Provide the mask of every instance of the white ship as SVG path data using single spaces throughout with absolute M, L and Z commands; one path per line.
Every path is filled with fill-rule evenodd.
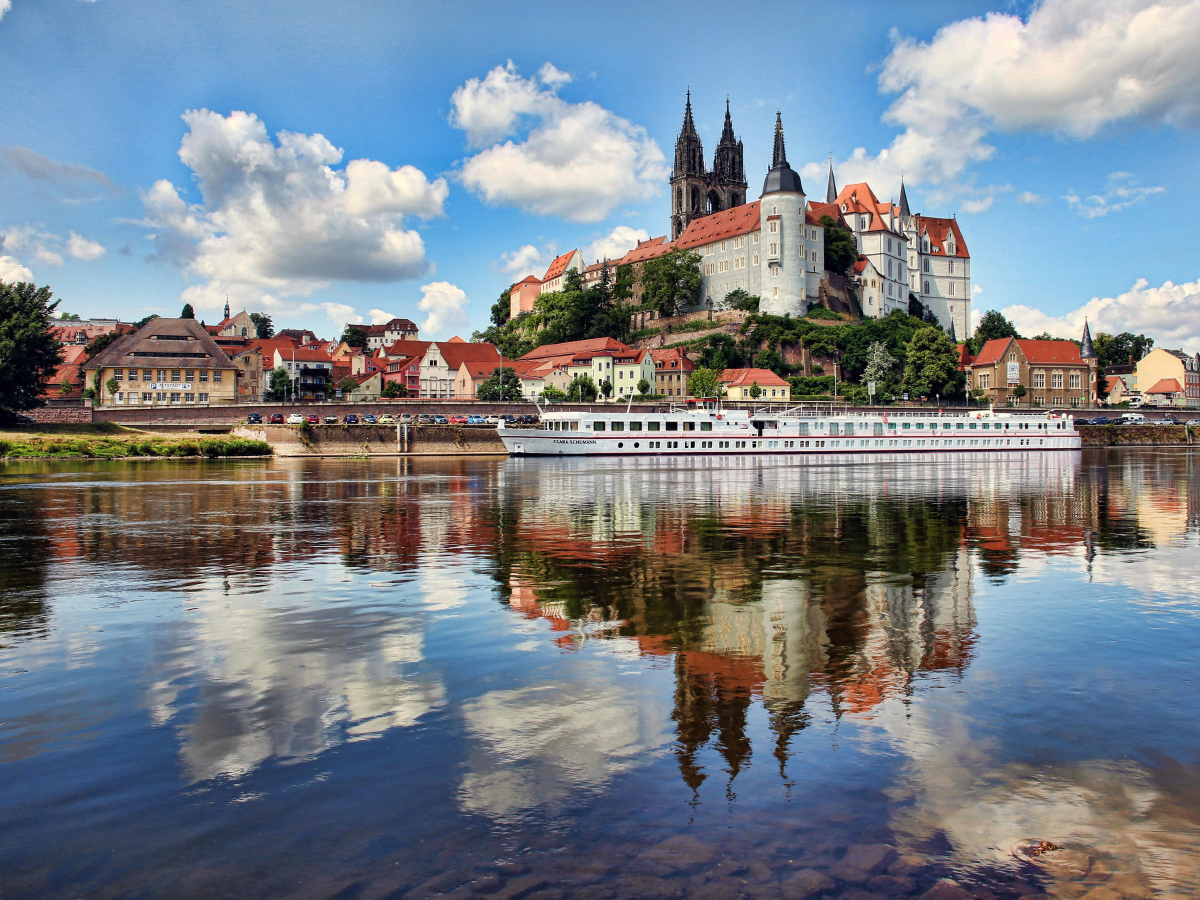
M 589 412 L 543 411 L 537 427 L 513 428 L 502 423 L 497 431 L 511 456 L 651 456 L 784 454 L 789 455 L 900 453 L 952 453 L 1079 450 L 1081 443 L 1071 415 L 1029 411 L 904 409 L 886 412 L 855 412 L 831 406 L 797 406 L 751 410 L 723 408 L 718 400 L 694 400 L 664 412 L 648 413 L 616 408 Z

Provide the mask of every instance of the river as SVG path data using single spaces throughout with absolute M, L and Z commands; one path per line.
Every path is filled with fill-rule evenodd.
M 0 470 L 0 897 L 375 898 L 880 897 L 1192 897 L 1200 895 L 1200 454 L 1185 447 L 955 459 L 430 459 L 7 463 Z

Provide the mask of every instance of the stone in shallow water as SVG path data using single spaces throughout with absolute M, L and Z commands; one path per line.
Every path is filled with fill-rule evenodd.
M 531 875 L 527 875 L 510 880 L 499 890 L 491 895 L 491 900 L 514 900 L 549 887 L 549 883 L 546 879 Z
M 1119 894 L 1126 900 L 1151 900 L 1153 893 L 1139 877 L 1126 873 L 1119 873 L 1108 879 L 1106 886 Z
M 914 892 L 917 886 L 916 882 L 913 878 L 905 876 L 888 875 L 877 875 L 870 878 L 866 884 L 869 889 L 888 895 L 905 895 Z
M 899 857 L 889 865 L 887 870 L 888 874 L 900 876 L 916 876 L 926 870 L 927 866 L 925 862 L 922 858 L 910 855 L 905 855 Z
M 1035 860 L 1048 869 L 1057 877 L 1073 880 L 1077 880 L 1086 876 L 1091 866 L 1091 856 L 1081 851 L 1069 849 L 1058 849 L 1046 853 L 1039 858 Z
M 1082 900 L 1124 900 L 1121 894 L 1105 886 L 1097 886 L 1084 894 Z
M 891 847 L 885 844 L 858 844 L 850 847 L 841 862 L 862 871 L 874 874 L 884 871 L 897 856 L 896 851 Z
M 971 900 L 971 894 L 955 881 L 948 879 L 944 879 L 938 882 L 921 896 L 921 900 Z
M 871 874 L 842 861 L 830 867 L 828 871 L 830 876 L 842 881 L 853 884 L 858 884 L 867 881 Z
M 641 854 L 641 859 L 675 870 L 688 868 L 706 863 L 717 855 L 717 848 L 686 835 L 676 835 L 664 841 L 656 847 L 650 849 Z
M 783 896 L 795 900 L 804 900 L 836 887 L 836 882 L 827 876 L 813 869 L 803 869 L 784 879 L 781 884 Z

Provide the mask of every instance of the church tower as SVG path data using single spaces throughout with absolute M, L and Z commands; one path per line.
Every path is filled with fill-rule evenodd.
M 743 146 L 741 141 L 735 138 L 731 118 L 728 97 L 726 109 L 723 132 L 715 153 L 708 201 L 708 212 L 715 212 L 742 205 L 746 202 L 747 183 L 745 177 L 743 163 Z
M 679 237 L 692 219 L 706 214 L 708 177 L 706 172 L 702 144 L 694 125 L 688 90 L 683 125 L 675 146 L 675 159 L 670 182 L 672 197 L 672 241 Z M 740 144 L 738 161 L 740 166 Z

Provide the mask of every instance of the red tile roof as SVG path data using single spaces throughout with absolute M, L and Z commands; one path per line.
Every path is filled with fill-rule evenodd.
M 671 363 L 675 363 L 673 370 L 678 371 L 693 371 L 697 366 L 684 353 L 681 348 L 668 348 L 648 351 L 655 363 L 656 368 L 672 369 Z
M 1154 386 L 1144 392 L 1146 394 L 1159 394 L 1178 393 L 1184 391 L 1177 380 L 1172 378 L 1165 378 L 1159 380 Z
M 550 265 L 545 274 L 542 280 L 544 282 L 563 274 L 569 262 L 575 251 L 572 250 L 555 258 Z
M 534 275 L 530 275 L 524 279 L 520 282 L 516 283 L 517 285 L 532 284 L 540 284 L 541 280 Z
M 665 235 L 642 242 L 628 252 L 620 260 L 610 261 L 610 266 L 614 267 L 642 262 L 664 255 L 676 246 L 674 242 L 668 242 Z
M 967 366 L 974 364 L 975 358 L 970 355 L 969 348 L 964 342 L 958 345 L 958 368 L 961 372 Z
M 969 258 L 969 253 L 964 239 L 955 219 L 936 218 L 917 215 L 915 217 L 919 236 L 928 233 L 931 249 L 935 249 L 939 255 L 954 256 L 958 258 Z M 945 245 L 946 239 L 952 232 L 954 236 L 955 254 L 948 254 Z
M 749 386 L 756 382 L 760 387 L 790 387 L 789 383 L 770 370 L 759 368 L 745 368 L 741 369 L 725 369 L 718 378 L 720 383 L 730 386 Z
M 519 359 L 524 360 L 541 360 L 549 358 L 562 356 L 571 357 L 583 354 L 597 354 L 603 351 L 627 351 L 633 349 L 615 339 L 606 337 L 564 343 L 544 345 L 525 354 Z
M 760 229 L 760 201 L 756 201 L 695 219 L 690 222 L 685 230 L 674 243 L 675 246 L 686 249 L 711 243 L 717 240 L 725 239 L 750 233 Z
M 1029 364 L 1034 365 L 1085 365 L 1080 356 L 1079 347 L 1069 340 L 1035 340 L 1017 339 L 1016 343 Z M 989 340 L 971 364 L 975 366 L 991 365 L 1000 362 L 1007 351 L 1011 338 Z
M 326 351 L 322 349 L 307 347 L 298 347 L 294 348 L 278 348 L 280 356 L 286 361 L 307 361 L 332 362 L 330 354 Z
M 469 343 L 461 341 L 451 341 L 449 342 L 439 342 L 437 346 L 449 369 L 456 371 L 465 363 L 472 375 L 484 372 L 488 375 L 502 364 L 502 358 L 494 343 Z

